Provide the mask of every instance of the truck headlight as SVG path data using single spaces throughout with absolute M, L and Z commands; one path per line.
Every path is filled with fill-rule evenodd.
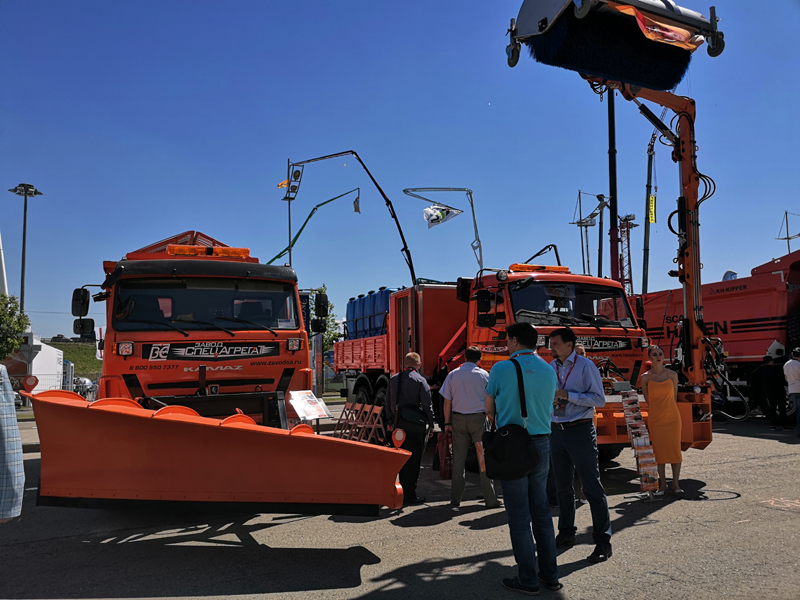
M 134 342 L 120 342 L 116 344 L 116 354 L 122 356 L 132 356 L 134 353 Z
M 287 350 L 292 352 L 301 350 L 302 346 L 302 339 L 296 338 L 292 338 L 287 340 Z
M 639 337 L 639 342 L 640 348 L 645 349 L 649 347 L 650 345 L 650 339 L 647 337 L 641 337 L 640 339 Z

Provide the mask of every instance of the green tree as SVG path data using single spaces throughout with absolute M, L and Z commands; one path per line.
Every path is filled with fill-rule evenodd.
M 329 302 L 329 310 L 327 320 L 327 329 L 323 336 L 323 347 L 325 352 L 333 349 L 333 343 L 338 340 L 341 336 L 339 332 L 339 328 L 334 311 L 334 307 L 333 303 Z M 323 293 L 327 294 L 327 287 L 324 283 L 320 288 L 311 288 L 310 303 L 311 319 L 316 318 L 315 305 L 316 293 Z
M 3 360 L 18 350 L 23 341 L 22 335 L 30 325 L 30 318 L 21 312 L 18 298 L 12 295 L 0 294 L 0 360 Z

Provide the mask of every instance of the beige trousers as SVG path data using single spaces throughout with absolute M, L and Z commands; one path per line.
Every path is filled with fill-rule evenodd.
M 451 503 L 458 506 L 461 501 L 465 487 L 465 464 L 470 442 L 481 442 L 485 427 L 485 414 L 462 415 L 453 412 L 451 416 L 453 456 L 453 466 L 451 488 Z M 480 473 L 480 479 L 484 500 L 487 506 L 496 506 L 498 501 L 494 491 L 492 481 L 487 478 L 485 473 Z

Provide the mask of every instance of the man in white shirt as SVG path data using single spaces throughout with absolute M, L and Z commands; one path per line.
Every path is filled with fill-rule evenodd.
M 800 347 L 792 349 L 792 358 L 787 362 L 783 366 L 784 375 L 788 385 L 788 390 L 789 398 L 794 402 L 795 410 L 795 416 L 797 420 L 795 431 L 795 437 L 800 437 Z
M 452 434 L 453 457 L 453 466 L 451 488 L 451 505 L 456 507 L 460 505 L 465 487 L 465 464 L 470 442 L 481 443 L 486 421 L 485 407 L 486 387 L 489 377 L 489 373 L 477 365 L 481 358 L 481 351 L 477 346 L 470 346 L 465 352 L 465 361 L 463 365 L 448 374 L 440 392 L 444 400 L 445 432 Z M 482 471 L 480 477 L 485 504 L 489 508 L 497 508 L 501 505 L 496 496 L 491 482 Z

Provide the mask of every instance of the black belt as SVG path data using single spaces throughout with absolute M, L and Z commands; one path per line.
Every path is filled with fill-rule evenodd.
M 581 424 L 586 423 L 592 423 L 594 419 L 589 418 L 585 419 L 581 419 L 573 421 L 565 422 L 555 422 L 552 424 L 558 426 L 562 430 Z
M 463 413 L 455 411 L 452 411 L 453 414 L 456 414 L 464 416 L 477 415 L 485 415 L 485 412 L 469 413 Z
M 550 434 L 531 434 L 530 437 L 532 438 L 536 438 L 549 437 Z

